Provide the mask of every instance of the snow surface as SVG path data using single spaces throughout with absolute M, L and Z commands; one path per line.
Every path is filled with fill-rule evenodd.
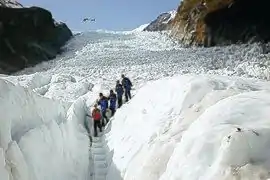
M 244 79 L 213 76 L 198 76 L 186 75 L 150 82 L 144 87 L 140 89 L 132 101 L 117 112 L 111 126 L 111 130 L 106 136 L 110 150 L 114 152 L 113 159 L 114 164 L 108 174 L 108 178 L 116 176 L 114 165 L 125 180 L 134 179 L 160 180 L 171 179 L 192 180 L 203 179 L 208 180 L 213 179 L 248 179 L 256 180 L 262 177 L 269 177 L 268 172 L 270 160 L 268 153 L 270 149 L 270 142 L 268 137 L 270 132 L 269 116 L 270 102 L 270 83 Z M 241 132 L 237 132 L 237 127 L 241 128 Z
M 143 32 L 143 30 L 151 23 L 146 23 L 148 24 L 144 24 L 138 27 L 133 30 L 128 32 L 129 33 Z M 173 11 L 166 12 L 170 14 L 170 18 L 166 21 L 165 21 L 161 23 L 165 23 L 165 24 L 170 22 L 170 21 L 174 19 L 177 13 L 177 11 L 175 10 L 171 10 Z
M 168 12 L 170 14 L 170 18 L 166 21 L 162 23 L 168 23 L 172 21 L 176 16 L 177 12 L 176 10 L 173 10 Z
M 137 32 L 141 32 L 150 24 L 148 23 L 146 24 L 144 24 L 135 29 L 131 31 L 132 33 Z
M 90 108 L 95 102 L 99 92 L 108 93 L 123 72 L 134 82 L 133 99 L 118 110 L 108 127 L 102 141 L 95 144 L 102 147 L 102 152 L 108 166 L 107 180 L 133 179 L 160 180 L 170 179 L 193 180 L 225 179 L 223 180 L 256 180 L 268 178 L 269 162 L 269 132 L 268 115 L 270 102 L 269 95 L 270 84 L 262 79 L 269 79 L 269 55 L 262 54 L 260 44 L 207 48 L 185 48 L 170 39 L 164 34 L 143 32 L 119 32 L 100 31 L 83 33 L 77 36 L 66 46 L 67 52 L 53 60 L 22 71 L 12 76 L 0 76 L 0 179 L 55 180 L 93 179 L 92 173 L 99 164 L 90 155 L 102 153 L 89 147 L 89 141 L 85 128 L 85 115 L 90 113 Z M 241 128 L 241 132 L 237 132 L 237 127 Z
M 66 103 L 61 102 L 42 97 L 26 89 L 19 86 L 15 86 L 7 81 L 0 79 L 0 97 L 1 101 L 0 116 L 1 121 L 0 132 L 1 162 L 0 169 L 4 176 L 0 173 L 0 180 L 14 179 L 23 180 L 44 180 L 49 179 L 53 180 L 64 179 L 70 180 L 75 178 L 82 179 L 89 179 L 88 159 L 89 155 L 89 140 L 82 125 L 85 116 L 84 101 L 81 97 L 70 106 Z M 3 151 L 6 163 L 3 163 Z
M 175 10 L 169 11 L 170 15 L 171 13 L 171 18 L 174 19 L 177 13 L 177 11 Z

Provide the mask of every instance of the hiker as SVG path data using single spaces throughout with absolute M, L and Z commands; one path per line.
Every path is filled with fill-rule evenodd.
M 102 117 L 102 126 L 106 126 L 105 125 L 108 121 L 108 117 L 106 115 L 107 110 L 108 106 L 108 98 L 103 95 L 103 93 L 100 93 L 99 95 L 100 99 L 98 101 L 98 105 L 102 106 L 101 107 Z M 105 120 L 106 118 L 106 122 L 105 124 Z
M 118 107 L 119 109 L 122 105 L 122 98 L 124 91 L 122 84 L 121 85 L 119 79 L 118 81 L 117 79 L 116 84 L 115 90 L 117 94 L 117 99 Z
M 100 111 L 97 107 L 97 103 L 96 105 L 95 103 L 94 108 L 92 111 L 92 116 L 94 123 L 94 136 L 97 137 L 97 126 L 100 130 L 101 133 L 102 131 L 101 121 L 100 123 L 102 116 Z
M 116 95 L 113 90 L 110 90 L 109 101 L 110 99 L 110 104 L 109 108 L 111 111 L 111 116 L 114 116 L 116 109 L 116 97 L 117 99 Z
M 131 95 L 130 91 L 132 86 L 132 84 L 129 78 L 125 77 L 124 73 L 123 75 L 122 73 L 122 86 L 124 87 L 125 93 L 125 99 L 127 103 L 130 98 L 131 100 Z

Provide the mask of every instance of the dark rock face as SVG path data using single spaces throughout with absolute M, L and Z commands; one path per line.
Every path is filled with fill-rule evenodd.
M 2 6 L 0 9 L 0 73 L 5 73 L 7 74 L 15 72 L 29 66 L 31 66 L 45 60 L 49 60 L 56 57 L 57 54 L 61 52 L 61 47 L 72 37 L 72 33 L 64 23 L 55 23 L 51 13 L 44 9 L 38 7 L 24 8 L 11 8 Z
M 176 17 L 172 25 L 172 36 L 180 40 L 183 44 L 190 45 L 200 45 L 204 46 L 225 45 L 237 43 L 261 42 L 265 43 L 270 41 L 270 28 L 269 7 L 270 3 L 269 0 L 259 0 L 255 1 L 249 0 L 183 0 L 178 8 Z
M 208 45 L 210 46 L 212 45 L 227 44 L 241 42 L 253 42 L 260 41 L 264 43 L 269 42 L 270 38 L 270 27 L 269 8 L 270 2 L 266 0 L 259 0 L 255 1 L 247 0 L 236 0 L 229 6 L 210 13 L 206 15 L 205 20 Z
M 156 19 L 149 24 L 143 31 L 161 31 L 168 30 L 169 28 L 169 27 L 172 17 L 171 18 L 172 14 L 170 13 L 163 13 L 156 18 L 158 19 Z

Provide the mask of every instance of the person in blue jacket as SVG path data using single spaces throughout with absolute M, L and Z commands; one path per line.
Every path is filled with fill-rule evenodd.
M 117 79 L 116 84 L 115 90 L 117 94 L 117 99 L 118 107 L 119 109 L 122 105 L 122 97 L 124 93 L 124 90 L 122 84 L 121 85 L 119 79 L 118 81 Z
M 127 103 L 130 98 L 131 100 L 131 94 L 130 90 L 131 92 L 131 87 L 133 86 L 129 78 L 125 77 L 124 73 L 123 75 L 122 73 L 122 84 L 124 88 L 125 92 L 125 99 Z
M 108 117 L 106 115 L 107 110 L 108 106 L 108 98 L 103 95 L 103 93 L 100 93 L 99 95 L 100 99 L 98 101 L 98 105 L 102 106 L 101 107 L 102 117 L 102 126 L 105 126 L 108 122 Z M 105 122 L 106 119 L 106 124 Z
M 117 99 L 116 95 L 113 90 L 110 90 L 109 100 L 110 102 L 109 109 L 111 110 L 112 116 L 114 116 L 116 109 L 116 99 Z

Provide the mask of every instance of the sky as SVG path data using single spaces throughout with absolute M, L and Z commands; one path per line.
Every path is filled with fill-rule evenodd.
M 54 17 L 58 21 L 66 22 L 70 29 L 80 31 L 100 29 L 107 30 L 117 30 L 121 31 L 126 30 L 130 30 L 134 29 L 139 26 L 150 22 L 156 18 L 161 13 L 176 9 L 180 3 L 180 0 L 17 0 L 25 6 L 38 6 L 42 7 L 51 11 Z M 92 22 L 82 23 L 82 19 L 86 17 L 95 18 L 97 22 Z

